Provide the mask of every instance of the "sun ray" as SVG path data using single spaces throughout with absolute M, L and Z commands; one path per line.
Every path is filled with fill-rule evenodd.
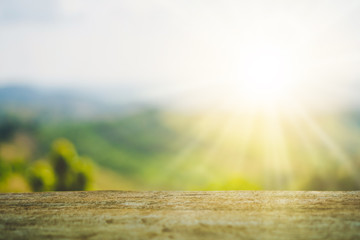
M 309 136 L 309 131 L 308 129 L 301 126 L 301 120 L 300 120 L 292 115 L 290 115 L 287 119 L 291 125 L 294 130 L 296 135 L 299 139 L 299 143 L 298 147 L 300 147 L 301 152 L 303 147 L 304 148 L 303 152 L 304 156 L 304 160 L 303 158 L 302 161 L 306 161 L 310 164 L 312 164 L 316 171 L 322 173 L 323 165 L 321 162 L 322 159 L 319 154 L 320 154 L 318 150 L 315 142 L 314 139 Z M 302 180 L 298 179 L 295 183 L 292 184 L 296 184 L 294 187 L 295 189 L 302 188 L 304 183 L 302 178 Z M 302 174 L 303 169 L 298 169 L 297 174 L 294 178 L 298 178 L 303 175 Z M 310 166 L 306 165 L 308 166 L 302 167 L 307 169 L 307 172 L 314 170 L 308 167 Z M 305 163 L 301 165 L 303 166 Z M 300 183 L 301 185 L 298 184 Z
M 246 156 L 246 152 L 247 152 L 251 143 L 251 141 L 250 140 L 253 133 L 254 128 L 255 112 L 253 111 L 251 111 L 246 114 L 243 114 L 241 115 L 243 119 L 241 129 L 241 133 L 239 137 L 239 146 L 238 144 L 239 149 L 239 153 L 243 158 Z
M 214 161 L 221 145 L 226 139 L 227 135 L 228 137 L 229 132 L 234 126 L 235 121 L 233 116 L 231 115 L 225 119 L 221 124 L 221 126 L 217 131 L 216 137 L 212 142 L 211 146 L 209 147 L 207 152 L 203 158 L 203 161 L 200 162 L 204 163 L 209 164 Z
M 356 177 L 356 181 L 360 184 L 360 179 L 354 171 L 354 169 L 351 160 L 347 155 L 336 142 L 334 142 L 332 138 L 317 124 L 315 120 L 313 120 L 307 112 L 303 110 L 303 111 L 299 112 L 299 118 L 301 118 L 306 124 L 310 129 L 318 138 L 324 145 L 326 147 L 327 147 L 335 158 L 335 160 L 349 172 L 352 176 Z
M 265 125 L 263 137 L 263 148 L 264 157 L 263 155 L 264 165 L 265 179 L 265 184 L 266 188 L 284 189 L 288 183 L 291 174 L 290 170 L 292 170 L 288 161 L 288 155 L 283 133 L 282 125 L 281 125 L 279 113 L 274 110 L 270 111 L 265 111 L 264 116 Z
M 283 182 L 281 185 L 282 189 L 287 188 L 293 177 L 293 170 L 291 162 L 289 158 L 289 152 L 287 140 L 285 136 L 285 131 L 284 126 L 282 123 L 282 121 L 280 113 L 277 113 L 275 117 L 276 117 L 274 124 L 274 129 L 275 141 L 277 144 L 277 149 L 279 157 L 279 162 L 281 165 L 282 174 L 283 178 Z
M 173 157 L 175 158 L 170 159 L 164 169 L 164 174 L 167 176 L 178 168 L 181 164 L 185 162 L 189 156 L 195 152 L 198 147 L 202 144 L 204 140 L 209 139 L 211 135 L 214 130 L 214 126 L 218 125 L 221 119 L 214 117 L 215 115 L 214 111 L 204 113 L 201 118 L 196 122 L 192 124 L 192 131 L 189 131 L 194 134 L 191 140 Z

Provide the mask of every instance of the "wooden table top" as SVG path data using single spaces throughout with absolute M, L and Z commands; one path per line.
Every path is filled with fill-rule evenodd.
M 209 192 L 163 191 L 95 191 L 93 192 L 60 192 L 0 194 L 0 239 L 151 239 L 284 239 L 360 239 L 360 191 L 344 192 L 263 191 L 213 191 Z

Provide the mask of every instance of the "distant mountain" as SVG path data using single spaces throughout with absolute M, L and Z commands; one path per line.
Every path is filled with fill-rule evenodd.
M 144 104 L 135 104 L 131 106 L 125 103 L 113 104 L 103 102 L 96 98 L 88 95 L 73 91 L 65 90 L 41 90 L 36 88 L 25 86 L 8 86 L 0 88 L 0 113 L 13 114 L 20 115 L 25 118 L 38 118 L 48 120 L 77 119 L 95 118 L 118 115 L 128 111 L 131 109 L 142 107 Z

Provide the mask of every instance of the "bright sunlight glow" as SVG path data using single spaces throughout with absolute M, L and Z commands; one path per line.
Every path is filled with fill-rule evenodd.
M 261 109 L 270 107 L 272 108 L 281 106 L 290 107 L 294 94 L 296 82 L 294 63 L 290 57 L 286 55 L 285 51 L 270 46 L 266 48 L 262 47 L 258 47 L 257 51 L 253 51 L 246 56 L 243 62 L 239 81 L 237 85 L 239 97 L 246 108 L 257 109 L 261 108 Z

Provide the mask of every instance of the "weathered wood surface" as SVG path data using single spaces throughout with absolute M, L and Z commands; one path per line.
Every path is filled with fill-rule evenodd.
M 283 239 L 360 239 L 360 192 L 301 192 L 279 191 L 237 191 L 215 192 L 146 192 L 101 191 L 97 192 L 56 192 L 46 193 L 0 194 L 0 239 L 153 239 Z

